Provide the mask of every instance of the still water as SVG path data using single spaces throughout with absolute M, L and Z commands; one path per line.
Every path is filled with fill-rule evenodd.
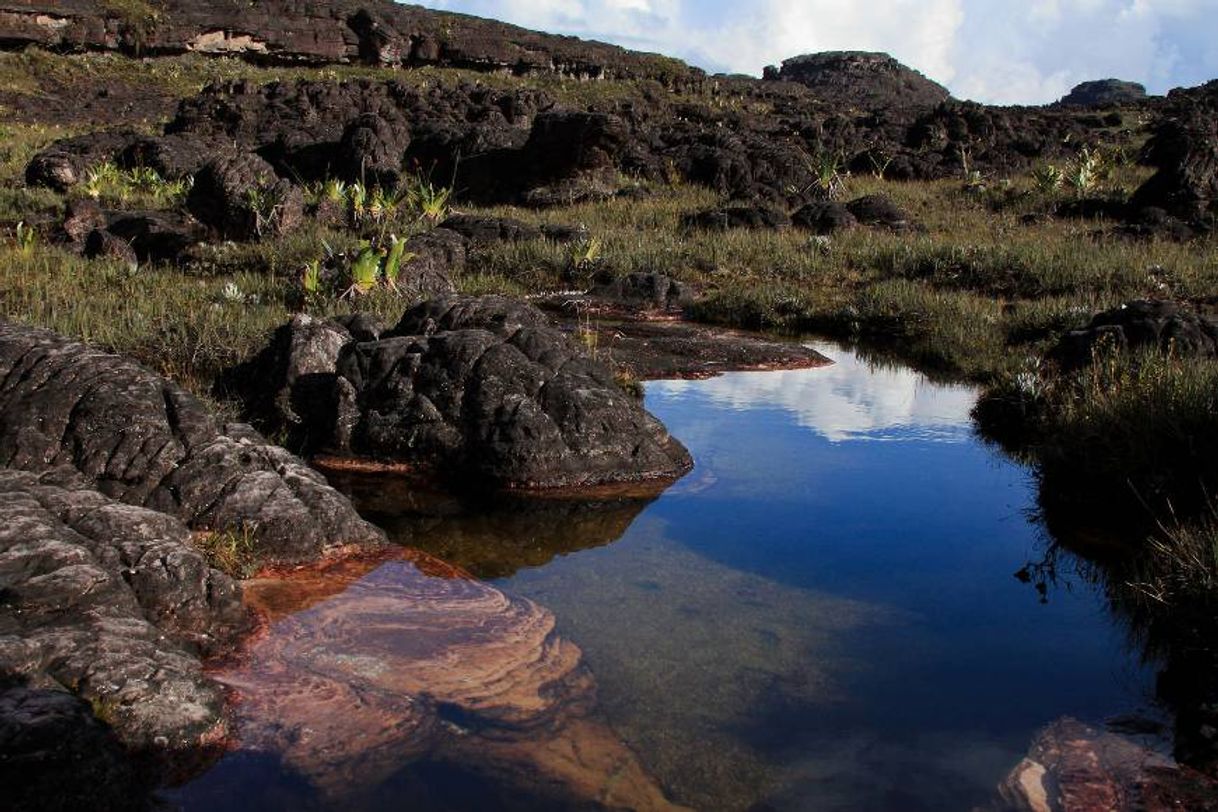
M 1066 714 L 1096 724 L 1118 715 L 1151 713 L 1152 675 L 1092 587 L 1082 582 L 1040 595 L 1013 575 L 1045 548 L 1031 515 L 1036 494 L 1029 473 L 974 437 L 968 415 L 976 393 L 967 387 L 936 385 L 904 367 L 874 367 L 844 348 L 818 347 L 837 364 L 815 370 L 731 374 L 704 382 L 649 382 L 646 405 L 689 447 L 696 471 L 656 500 L 473 508 L 453 502 L 403 504 L 378 485 L 353 488 L 357 501 L 396 538 L 483 578 L 454 589 L 452 580 L 429 578 L 408 562 L 388 562 L 332 580 L 324 592 L 280 610 L 268 642 L 243 667 L 220 678 L 259 697 L 246 704 L 242 748 L 172 797 L 188 808 L 251 808 L 284 801 L 301 808 L 422 809 L 619 805 L 659 808 L 668 802 L 700 809 L 968 809 L 986 803 L 1040 728 Z M 531 785 L 563 785 L 543 804 Z

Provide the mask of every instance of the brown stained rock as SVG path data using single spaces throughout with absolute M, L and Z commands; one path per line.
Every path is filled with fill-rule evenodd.
M 1116 810 L 1137 810 L 1151 812 L 1185 809 L 1200 811 L 1218 809 L 1218 781 L 1177 765 L 1168 758 L 1127 738 L 1100 730 L 1069 718 L 1064 718 L 1051 725 L 1039 734 L 1027 756 L 999 786 L 1000 803 L 995 807 L 1006 812 L 1112 812 Z
M 218 671 L 216 677 L 239 692 L 237 735 L 242 748 L 274 753 L 334 802 L 377 785 L 422 756 L 449 761 L 552 801 L 634 809 L 673 809 L 655 782 L 621 740 L 592 715 L 596 689 L 578 647 L 556 634 L 554 615 L 530 601 L 512 597 L 424 557 L 419 565 L 445 577 L 426 576 L 406 552 L 388 560 L 350 561 L 337 566 L 249 584 L 249 602 L 267 614 L 269 633 L 251 644 L 236 665 Z
M 257 540 L 257 554 L 268 560 L 309 561 L 348 544 L 380 544 L 384 535 L 358 517 L 352 505 L 299 459 L 270 444 L 246 425 L 219 423 L 203 403 L 173 383 L 131 361 L 37 328 L 0 323 L 0 465 L 39 473 L 62 467 L 76 470 L 90 486 L 121 502 L 151 508 L 176 517 L 193 529 L 247 528 Z

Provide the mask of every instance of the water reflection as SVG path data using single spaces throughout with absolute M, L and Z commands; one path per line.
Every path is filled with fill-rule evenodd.
M 781 409 L 790 414 L 799 425 L 812 430 L 830 441 L 919 439 L 963 442 L 971 433 L 970 411 L 977 395 L 970 387 L 932 384 L 923 375 L 903 366 L 873 364 L 833 344 L 814 343 L 809 345 L 835 361 L 834 365 L 811 373 L 803 370 L 730 374 L 705 382 L 674 381 L 648 385 L 661 388 L 667 398 L 694 393 L 712 403 L 739 411 Z

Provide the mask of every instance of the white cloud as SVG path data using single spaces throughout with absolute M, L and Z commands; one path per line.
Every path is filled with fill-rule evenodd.
M 709 69 L 758 74 L 762 67 L 794 55 L 824 50 L 884 50 L 947 86 L 959 97 L 997 103 L 1037 103 L 1055 100 L 1080 81 L 1111 76 L 1142 82 L 1157 93 L 1174 86 L 1196 84 L 1218 76 L 1218 0 L 1036 0 L 1022 4 L 999 0 L 875 0 L 868 4 L 839 0 L 557 0 L 422 0 L 423 5 L 501 19 L 531 28 L 600 39 L 677 56 Z
M 904 367 L 872 367 L 852 353 L 830 344 L 813 346 L 836 362 L 831 366 L 813 370 L 729 374 L 704 382 L 670 381 L 648 383 L 648 398 L 669 398 L 696 395 L 735 410 L 778 408 L 792 415 L 797 423 L 833 442 L 919 438 L 933 441 L 960 442 L 972 437 L 970 412 L 976 400 L 976 391 L 969 387 L 931 384 L 920 374 Z

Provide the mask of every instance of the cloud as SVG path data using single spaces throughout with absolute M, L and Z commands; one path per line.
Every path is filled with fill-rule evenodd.
M 710 70 L 759 74 L 762 67 L 794 55 L 824 50 L 884 50 L 947 86 L 959 97 L 994 103 L 1040 103 L 1055 100 L 1075 84 L 1090 79 L 1113 77 L 1143 82 L 1155 93 L 1180 85 L 1194 85 L 1218 76 L 1218 0 L 1031 0 L 1027 3 L 1010 3 L 1005 0 L 877 0 L 867 4 L 830 0 L 525 0 L 422 0 L 425 6 L 501 19 L 531 28 L 586 37 L 677 56 Z

